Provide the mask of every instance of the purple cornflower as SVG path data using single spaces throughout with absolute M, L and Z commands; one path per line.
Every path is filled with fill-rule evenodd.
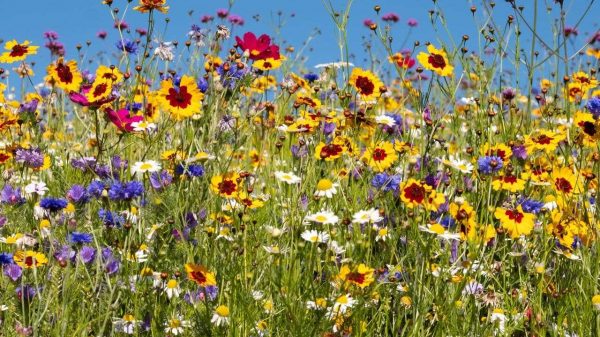
M 34 113 L 37 109 L 39 101 L 37 99 L 33 99 L 33 100 L 27 102 L 21 103 L 19 109 L 19 113 Z
M 15 158 L 16 161 L 25 165 L 32 168 L 39 168 L 43 166 L 44 162 L 44 156 L 40 149 L 25 149 L 21 148 L 16 151 Z
M 72 186 L 70 190 L 68 191 L 66 196 L 69 201 L 76 203 L 85 203 L 89 200 L 89 196 L 86 190 L 82 185 L 77 185 L 77 184 Z
M 137 53 L 138 46 L 135 42 L 125 38 L 123 39 L 118 41 L 116 44 L 117 49 L 124 52 L 124 53 L 135 54 Z
M 15 290 L 16 295 L 20 301 L 22 300 L 26 302 L 27 302 L 33 299 L 37 293 L 38 292 L 35 287 L 34 287 L 30 285 L 26 285 L 22 286 L 18 286 Z
M 108 195 L 111 200 L 130 200 L 137 197 L 141 196 L 144 192 L 144 188 L 142 183 L 138 181 L 132 181 L 125 183 L 119 182 L 117 181 L 109 188 Z
M 503 166 L 503 162 L 501 158 L 496 156 L 483 156 L 478 159 L 478 169 L 481 173 L 486 174 L 490 174 L 498 172 Z
M 11 263 L 3 267 L 3 271 L 4 275 L 8 277 L 13 281 L 17 281 L 22 275 L 22 268 L 18 265 L 14 263 Z
M 87 264 L 91 262 L 95 259 L 96 254 L 96 250 L 92 247 L 88 246 L 85 246 L 81 248 L 80 255 L 81 258 L 84 263 Z
M 65 265 L 69 260 L 74 261 L 74 260 L 76 256 L 76 252 L 67 245 L 64 245 L 58 249 L 53 255 L 56 260 L 62 265 Z
M 90 170 L 88 171 L 93 171 L 97 163 L 96 159 L 93 157 L 82 157 L 84 158 L 72 159 L 70 162 L 71 166 L 84 172 Z
M 152 187 L 156 190 L 161 190 L 168 186 L 172 183 L 172 177 L 167 170 L 163 170 L 160 174 L 157 172 L 152 173 L 150 176 L 150 183 Z
M 521 145 L 516 145 L 512 147 L 513 157 L 524 160 L 527 158 L 527 152 L 525 146 Z
M 0 194 L 0 202 L 12 205 L 17 205 L 22 203 L 25 202 L 25 198 L 22 196 L 20 188 L 13 189 L 13 187 L 9 184 L 5 185 Z

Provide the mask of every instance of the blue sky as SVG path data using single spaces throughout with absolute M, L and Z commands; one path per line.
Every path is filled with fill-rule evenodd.
M 28 39 L 34 44 L 44 46 L 43 32 L 47 30 L 57 31 L 67 50 L 67 58 L 77 58 L 75 45 L 79 43 L 85 47 L 86 40 L 92 41 L 88 55 L 93 55 L 100 50 L 116 51 L 115 44 L 119 40 L 117 31 L 112 28 L 112 20 L 109 7 L 102 4 L 100 0 L 62 0 L 56 1 L 34 0 L 0 0 L 5 13 L 0 21 L 0 38 L 5 40 L 16 39 L 20 41 Z M 402 41 L 406 39 L 408 48 L 416 40 L 433 42 L 438 45 L 440 40 L 450 44 L 452 40 L 459 42 L 463 34 L 472 36 L 468 44 L 469 49 L 477 49 L 477 26 L 482 24 L 481 1 L 455 0 L 437 0 L 444 13 L 449 31 L 439 24 L 437 33 L 430 22 L 428 10 L 433 8 L 433 2 L 428 0 L 355 0 L 350 14 L 349 35 L 351 52 L 358 56 L 353 62 L 362 65 L 364 54 L 362 47 L 363 37 L 372 33 L 361 23 L 368 18 L 378 21 L 373 7 L 376 3 L 382 7 L 380 15 L 393 11 L 400 16 L 400 22 L 393 25 L 394 49 L 400 50 Z M 230 11 L 245 18 L 245 26 L 234 28 L 233 35 L 240 35 L 246 31 L 276 35 L 277 21 L 281 17 L 285 22 L 277 40 L 284 46 L 292 45 L 298 50 L 317 27 L 322 33 L 310 41 L 307 66 L 339 59 L 339 52 L 336 41 L 336 29 L 321 0 L 288 1 L 256 0 L 237 0 Z M 216 9 L 228 7 L 229 0 L 204 1 L 196 0 L 168 0 L 171 9 L 168 15 L 158 14 L 157 32 L 163 33 L 165 27 L 164 18 L 169 16 L 170 22 L 163 39 L 184 42 L 191 24 L 200 24 L 200 17 L 205 14 L 215 15 Z M 552 42 L 552 34 L 549 18 L 557 16 L 559 10 L 552 0 L 539 0 L 541 36 Z M 569 48 L 574 50 L 583 44 L 588 33 L 597 30 L 597 16 L 592 14 L 600 12 L 600 6 L 596 2 L 591 9 L 591 14 L 586 17 L 579 26 L 579 36 Z M 567 24 L 574 24 L 590 2 L 586 0 L 566 0 Z M 134 0 L 126 11 L 125 20 L 133 30 L 146 27 L 146 15 L 130 10 L 138 1 Z M 504 0 L 496 0 L 493 18 L 500 24 L 505 24 L 507 15 L 515 13 Z M 50 53 L 42 47 L 36 57 L 30 59 L 39 64 L 47 64 Z M 533 0 L 516 1 L 527 5 L 522 14 L 531 21 Z M 113 8 L 120 8 L 119 17 L 123 14 L 128 4 L 127 0 L 114 0 Z M 108 36 L 104 42 L 95 37 L 99 30 L 107 30 Z M 416 19 L 420 24 L 415 28 L 409 29 L 406 21 L 410 18 Z M 347 1 L 331 0 L 341 11 Z M 472 4 L 480 8 L 474 19 L 470 11 Z M 37 75 L 44 72 L 42 67 L 35 66 Z M 546 5 L 551 7 L 551 16 L 546 15 Z M 531 38 L 526 30 L 523 35 L 525 41 Z M 261 15 L 259 21 L 252 19 L 255 14 Z M 208 25 L 215 26 L 216 21 Z

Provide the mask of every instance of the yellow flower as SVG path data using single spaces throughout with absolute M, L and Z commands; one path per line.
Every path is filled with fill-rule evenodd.
M 385 142 L 381 142 L 371 147 L 367 148 L 361 159 L 375 171 L 382 172 L 389 168 L 397 161 L 398 157 L 394 149 L 394 146 L 391 142 L 387 141 Z
M 216 285 L 216 279 L 214 273 L 209 272 L 204 266 L 190 263 L 185 264 L 185 269 L 190 279 L 199 285 L 203 287 Z
M 557 193 L 565 196 L 569 196 L 573 194 L 579 194 L 581 191 L 581 185 L 577 176 L 573 172 L 570 168 L 566 167 L 557 168 L 552 172 L 551 179 L 552 185 L 554 189 Z
M 424 68 L 433 71 L 437 74 L 441 76 L 448 76 L 453 73 L 454 67 L 450 64 L 446 53 L 444 50 L 435 48 L 431 43 L 427 48 L 428 52 L 429 53 L 421 52 L 417 57 L 418 60 Z
M 5 52 L 0 55 L 0 62 L 5 63 L 11 63 L 25 60 L 28 55 L 33 55 L 37 53 L 38 46 L 33 46 L 29 45 L 30 42 L 26 40 L 20 44 L 16 40 L 12 40 L 7 42 L 4 46 Z
M 278 59 L 270 58 L 269 58 L 257 60 L 254 62 L 252 66 L 263 71 L 267 71 L 277 69 L 282 66 L 282 62 L 287 59 L 283 56 Z
M 27 269 L 36 268 L 36 267 L 44 265 L 48 263 L 48 261 L 45 255 L 34 251 L 29 250 L 27 251 L 18 251 L 14 254 L 13 259 L 20 267 Z
M 350 78 L 350 83 L 357 91 L 361 96 L 362 99 L 365 100 L 375 99 L 379 97 L 381 93 L 380 89 L 383 87 L 383 83 L 381 81 L 376 75 L 369 71 L 367 71 L 357 67 L 353 69 Z
M 538 150 L 547 152 L 548 153 L 552 152 L 557 149 L 558 144 L 567 137 L 563 134 L 559 133 L 555 133 L 551 131 L 547 130 L 535 130 L 534 133 L 525 137 L 525 146 L 528 153 L 531 153 Z
M 347 282 L 355 285 L 362 289 L 370 285 L 374 280 L 374 269 L 369 267 L 364 264 L 360 264 L 353 271 L 346 265 L 342 266 L 338 275 L 338 279 L 343 282 Z
M 512 239 L 515 239 L 523 235 L 529 235 L 532 231 L 534 227 L 534 214 L 524 212 L 520 204 L 516 209 L 512 209 L 496 208 L 494 215 L 500 222 L 502 227 L 506 229 Z
M 499 190 L 505 190 L 509 191 L 513 193 L 524 190 L 525 188 L 525 180 L 519 178 L 513 175 L 502 175 L 504 176 L 495 177 L 492 182 L 492 186 L 494 190 L 498 191 Z
M 172 80 L 166 80 L 161 83 L 161 88 L 158 92 L 157 98 L 165 110 L 170 111 L 171 116 L 177 120 L 182 120 L 196 114 L 201 112 L 201 102 L 204 96 L 202 92 L 198 88 L 196 83 L 193 77 L 184 74 L 181 79 L 178 87 L 175 87 Z
M 72 60 L 65 62 L 63 58 L 59 58 L 55 63 L 48 65 L 47 70 L 49 76 L 45 79 L 55 86 L 62 89 L 67 92 L 78 91 L 80 86 L 82 82 L 82 77 L 77 69 L 77 65 L 76 61 Z
M 233 198 L 237 197 L 239 184 L 238 182 L 239 176 L 236 172 L 230 172 L 223 175 L 219 175 L 211 177 L 211 184 L 210 189 L 214 192 L 225 198 Z

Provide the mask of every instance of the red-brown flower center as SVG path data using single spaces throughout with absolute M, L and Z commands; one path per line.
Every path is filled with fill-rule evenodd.
M 231 195 L 232 194 L 236 191 L 237 186 L 233 181 L 228 179 L 224 179 L 223 181 L 218 184 L 218 189 L 221 194 Z
M 425 196 L 426 192 L 424 187 L 416 183 L 412 183 L 409 187 L 408 185 L 404 190 L 404 196 L 412 202 L 420 204 L 421 203 L 422 203 L 425 198 Z
M 192 95 L 187 91 L 187 86 L 181 86 L 178 91 L 174 88 L 170 88 L 168 94 L 166 98 L 171 106 L 179 108 L 184 109 L 191 104 Z
M 521 223 L 522 220 L 524 216 L 524 214 L 518 211 L 514 210 L 506 210 L 505 215 L 508 216 L 509 219 L 517 223 Z
M 201 284 L 205 283 L 207 279 L 205 275 L 202 271 L 192 271 L 190 274 L 192 279 L 198 283 Z
M 373 82 L 367 77 L 363 76 L 358 76 L 355 82 L 356 87 L 357 87 L 362 95 L 369 96 L 374 93 L 375 86 Z
M 343 152 L 343 149 L 341 145 L 335 144 L 329 144 L 324 146 L 321 150 L 320 154 L 321 158 L 325 158 L 334 157 L 338 155 Z
M 541 135 L 536 138 L 533 138 L 533 140 L 537 143 L 542 145 L 546 145 L 550 144 L 553 139 L 553 138 L 546 135 Z
M 517 178 L 516 176 L 508 175 L 510 176 L 505 176 L 503 179 L 504 182 L 507 183 L 513 184 L 517 182 Z
M 69 67 L 69 66 L 66 65 L 62 63 L 58 63 L 58 64 L 55 69 L 56 72 L 59 79 L 62 83 L 70 84 L 73 80 L 73 75 Z
M 432 67 L 442 69 L 446 67 L 446 62 L 443 56 L 439 54 L 435 54 L 435 53 L 429 55 L 428 60 L 429 63 Z
M 35 261 L 33 257 L 31 256 L 27 256 L 24 261 L 24 264 L 29 267 L 30 267 L 35 264 Z
M 373 152 L 373 159 L 376 161 L 384 161 L 387 156 L 387 154 L 385 150 L 380 148 L 376 148 Z
M 559 178 L 555 179 L 555 185 L 556 189 L 560 191 L 565 193 L 569 193 L 573 190 L 573 186 L 571 184 L 567 179 L 563 178 Z
M 356 272 L 352 272 L 347 275 L 347 280 L 359 284 L 363 284 L 365 281 L 365 274 L 363 274 Z
M 13 46 L 11 51 L 9 55 L 12 57 L 18 57 L 22 56 L 26 54 L 28 50 L 28 46 L 18 44 L 14 46 Z
M 107 90 L 108 87 L 106 83 L 102 83 L 96 86 L 95 86 L 94 90 L 92 94 L 94 98 L 96 98 L 105 94 Z

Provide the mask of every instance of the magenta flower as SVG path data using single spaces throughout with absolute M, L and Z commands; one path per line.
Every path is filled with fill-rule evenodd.
M 397 23 L 400 19 L 400 17 L 395 13 L 390 12 L 390 13 L 385 14 L 382 16 L 382 20 L 387 22 L 389 21 L 395 23 Z
M 418 25 L 418 21 L 416 19 L 412 18 L 411 18 L 409 19 L 408 19 L 407 23 L 409 27 L 416 27 Z
M 133 129 L 132 123 L 139 122 L 143 120 L 143 116 L 137 115 L 130 116 L 130 111 L 127 109 L 121 109 L 117 111 L 110 108 L 106 108 L 105 111 L 106 115 L 113 124 L 122 131 L 130 132 L 134 130 Z

